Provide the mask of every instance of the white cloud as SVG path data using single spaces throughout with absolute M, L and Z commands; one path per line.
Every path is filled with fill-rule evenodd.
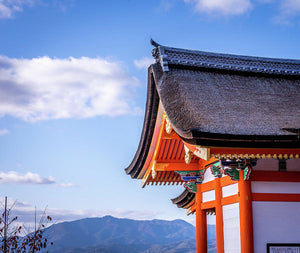
M 284 24 L 289 24 L 293 21 L 292 20 L 300 16 L 300 0 L 282 0 L 280 3 L 279 10 L 280 8 L 280 14 L 274 17 L 274 21 L 277 23 Z
M 35 173 L 29 172 L 25 173 L 27 174 L 22 174 L 14 171 L 11 171 L 7 172 L 0 172 L 0 184 L 12 183 L 13 184 L 52 184 L 56 183 L 56 179 L 55 178 L 50 176 L 51 177 L 45 178 L 47 177 L 43 177 Z
M 12 15 L 12 10 L 8 7 L 2 2 L 0 2 L 0 18 L 10 18 Z
M 23 7 L 27 5 L 28 5 L 32 6 L 34 3 L 38 1 L 39 0 L 0 0 L 0 18 L 12 18 L 14 13 L 17 12 L 23 11 Z
M 300 10 L 300 0 L 285 0 L 283 1 L 282 2 L 282 6 L 283 10 L 288 11 L 295 11 L 299 12 Z
M 26 228 L 34 228 L 35 212 L 39 220 L 44 213 L 49 216 L 54 220 L 49 225 L 56 223 L 67 221 L 71 221 L 85 218 L 96 217 L 102 217 L 108 215 L 118 218 L 125 218 L 137 220 L 167 219 L 168 220 L 176 219 L 179 217 L 170 217 L 168 213 L 148 210 L 141 210 L 119 209 L 94 210 L 92 209 L 66 209 L 52 208 L 44 207 L 35 209 L 35 207 L 25 202 L 16 201 L 16 200 L 8 198 L 8 205 L 9 209 L 13 205 L 11 217 L 18 217 L 17 223 L 21 225 L 25 225 Z M 190 216 L 186 217 L 184 215 L 184 219 L 188 222 L 195 224 L 195 220 L 194 216 Z M 4 199 L 0 198 L 0 212 L 4 207 Z
M 178 1 L 182 1 L 180 0 L 160 0 L 159 3 L 158 8 L 157 6 L 157 11 L 168 11 L 173 7 L 175 6 Z
M 250 0 L 183 0 L 187 3 L 194 5 L 196 11 L 202 13 L 210 14 L 211 15 L 222 15 L 226 16 L 233 15 L 239 15 L 243 14 L 251 9 L 251 4 Z
M 25 202 L 18 201 L 14 199 L 7 197 L 7 206 L 9 209 L 12 208 L 17 208 L 15 209 L 22 208 L 26 208 L 31 206 L 31 205 Z M 4 207 L 5 198 L 4 197 L 2 198 L 1 196 L 0 201 L 0 209 L 3 209 Z
M 102 115 L 114 116 L 128 114 L 141 114 L 141 109 L 132 105 L 132 95 L 137 84 L 138 80 L 127 73 L 122 67 L 120 63 L 101 58 L 90 58 L 86 57 L 76 58 L 71 57 L 64 59 L 51 58 L 46 56 L 32 59 L 14 59 L 3 56 L 0 56 L 0 117 L 6 115 L 10 115 L 23 120 L 32 122 L 43 120 L 69 118 L 87 118 Z
M 70 182 L 65 183 L 61 183 L 55 178 L 51 176 L 47 177 L 43 177 L 36 173 L 28 172 L 24 174 L 15 171 L 3 172 L 0 171 L 0 184 L 21 184 L 40 185 L 42 184 L 49 185 L 49 184 L 64 188 L 78 187 L 79 186 L 75 184 Z
M 160 214 L 157 212 L 145 210 L 141 211 L 121 209 L 109 210 L 100 210 L 78 209 L 72 210 L 68 209 L 48 208 L 36 209 L 32 206 L 9 198 L 8 205 L 9 209 L 15 203 L 12 209 L 12 216 L 18 216 L 18 224 L 24 224 L 26 228 L 34 228 L 34 216 L 36 210 L 37 217 L 41 217 L 44 212 L 52 218 L 54 223 L 57 223 L 67 221 L 71 221 L 86 218 L 97 217 L 101 217 L 109 215 L 119 218 L 126 218 L 138 220 L 152 219 L 159 218 Z M 4 198 L 1 202 L 0 198 L 0 208 L 3 209 L 4 205 Z
M 73 6 L 75 1 L 76 0 L 0 0 L 0 19 L 6 19 L 13 18 L 15 13 L 18 12 L 22 12 L 24 8 L 24 7 L 28 6 L 32 7 L 36 5 L 37 4 L 39 4 L 45 7 L 54 6 L 57 10 L 62 11 L 66 11 L 69 6 Z
M 78 187 L 78 185 L 68 182 L 69 183 L 61 183 L 57 185 L 60 187 L 65 188 Z
M 152 64 L 155 62 L 153 58 L 148 57 L 144 57 L 144 58 L 138 60 L 134 60 L 134 63 L 137 68 L 142 69 L 146 69 Z
M 126 218 L 138 220 L 153 219 L 157 218 L 160 214 L 155 212 L 144 210 L 146 211 L 127 210 L 123 209 L 111 210 L 99 210 L 77 209 L 74 210 L 66 209 L 47 208 L 46 213 L 53 218 L 55 222 L 71 221 L 79 219 L 95 217 L 101 217 L 109 215 L 119 218 Z M 16 215 L 20 218 L 20 222 L 29 223 L 34 220 L 34 207 L 16 207 L 14 213 Z M 41 216 L 45 209 L 38 209 L 36 215 Z
M 0 136 L 2 136 L 10 133 L 10 131 L 6 129 L 0 129 Z

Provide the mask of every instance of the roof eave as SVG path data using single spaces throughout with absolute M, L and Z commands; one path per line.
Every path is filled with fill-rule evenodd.
M 300 139 L 298 135 L 240 135 L 226 134 L 212 133 L 202 132 L 198 130 L 184 131 L 179 130 L 178 135 L 186 142 L 190 144 L 196 145 L 207 146 L 222 147 L 259 148 L 300 148 Z
M 133 178 L 137 178 L 147 158 L 148 153 L 150 148 L 151 142 L 155 127 L 157 114 L 159 105 L 159 97 L 157 92 L 155 83 L 153 75 L 153 66 L 151 65 L 148 69 L 148 86 L 145 113 L 143 128 L 141 136 L 139 145 L 136 153 L 131 163 L 124 171 Z
M 186 206 L 192 202 L 195 197 L 195 194 L 190 192 L 186 189 L 179 195 L 179 196 L 173 199 L 171 199 L 172 203 L 177 205 L 177 207 L 182 208 L 185 206 Z

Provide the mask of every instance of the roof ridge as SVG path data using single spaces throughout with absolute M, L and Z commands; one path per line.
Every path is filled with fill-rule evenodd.
M 182 66 L 196 68 L 204 68 L 224 70 L 246 72 L 280 75 L 300 76 L 300 60 L 293 59 L 273 58 L 239 55 L 209 52 L 194 50 L 176 48 L 163 46 L 151 40 L 151 44 L 155 47 L 152 52 L 153 57 L 160 63 L 164 71 L 169 71 L 169 66 Z

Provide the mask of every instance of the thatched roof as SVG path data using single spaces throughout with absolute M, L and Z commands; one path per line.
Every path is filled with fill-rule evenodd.
M 292 60 L 275 59 L 217 54 L 171 48 L 158 45 L 154 50 L 153 54 L 157 62 L 155 67 L 153 67 L 156 86 L 159 96 L 168 117 L 179 136 L 193 144 L 219 146 L 254 147 L 293 147 L 299 144 L 300 114 L 300 61 Z

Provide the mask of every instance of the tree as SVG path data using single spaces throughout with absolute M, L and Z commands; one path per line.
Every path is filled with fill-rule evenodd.
M 10 213 L 14 206 L 16 202 L 8 209 L 7 202 L 7 197 L 5 197 L 4 209 L 2 214 L 0 218 L 0 252 L 7 253 L 34 253 L 39 251 L 47 247 L 48 243 L 47 239 L 43 236 L 48 223 L 52 221 L 52 219 L 50 216 L 46 216 L 46 208 L 41 217 L 39 224 L 37 224 L 36 219 L 36 210 L 35 213 L 35 227 L 34 232 L 29 232 L 29 230 L 24 228 L 26 227 L 18 225 L 14 225 L 14 223 L 19 218 L 16 216 L 12 218 L 10 217 Z M 21 236 L 23 232 L 27 232 L 25 236 Z M 52 241 L 50 244 L 53 245 Z

